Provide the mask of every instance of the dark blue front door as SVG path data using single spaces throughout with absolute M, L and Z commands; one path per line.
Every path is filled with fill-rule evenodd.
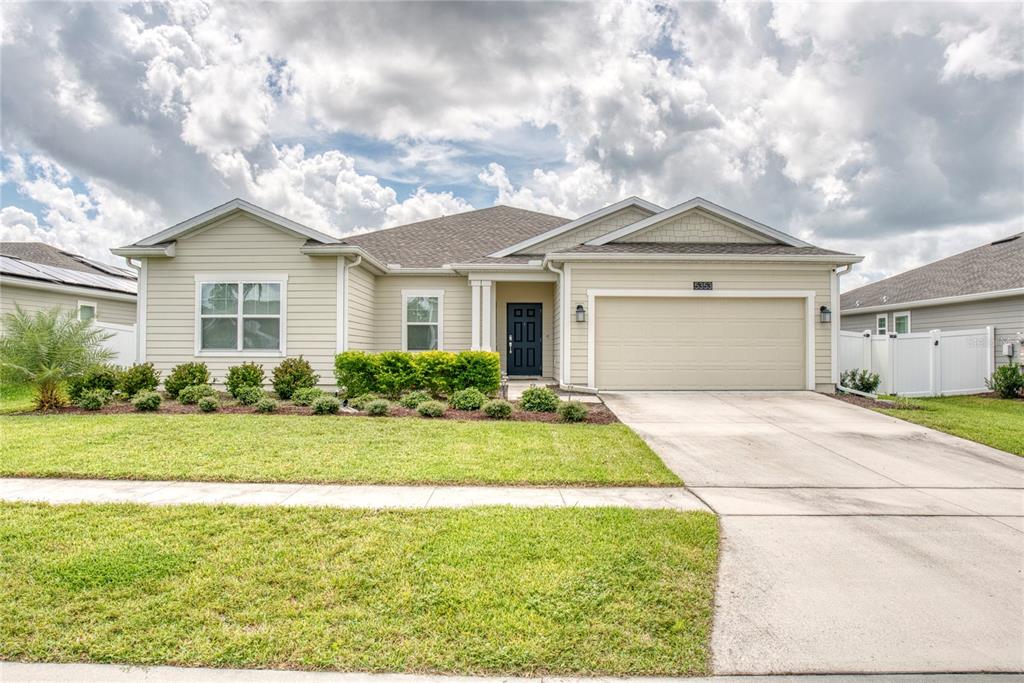
M 525 375 L 538 376 L 542 374 L 542 312 L 542 305 L 538 303 L 508 303 L 507 308 L 507 375 Z

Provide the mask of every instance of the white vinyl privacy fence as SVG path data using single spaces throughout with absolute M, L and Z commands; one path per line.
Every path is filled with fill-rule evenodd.
M 994 372 L 994 328 L 988 327 L 979 329 L 886 335 L 872 335 L 869 330 L 862 333 L 840 331 L 839 358 L 841 372 L 856 369 L 868 369 L 880 376 L 878 392 L 908 396 L 936 396 L 981 393 L 987 391 L 985 380 Z
M 131 365 L 136 362 L 136 326 L 104 322 L 94 321 L 95 326 L 114 336 L 102 343 L 105 347 L 113 351 L 115 355 L 111 362 L 117 365 L 126 366 Z

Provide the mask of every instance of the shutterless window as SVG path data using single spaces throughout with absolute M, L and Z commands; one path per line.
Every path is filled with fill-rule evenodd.
M 876 334 L 881 335 L 887 334 L 887 315 L 881 315 L 876 317 Z
M 894 314 L 894 329 L 897 334 L 906 334 L 910 332 L 910 312 L 904 312 Z
M 96 319 L 96 304 L 90 303 L 80 302 L 78 306 L 78 317 L 80 321 L 90 321 Z
M 406 349 L 411 351 L 422 350 L 435 350 L 439 348 L 439 323 L 440 299 L 436 296 L 411 296 L 406 296 Z
M 200 349 L 205 350 L 281 350 L 281 284 L 276 282 L 201 282 L 200 297 Z

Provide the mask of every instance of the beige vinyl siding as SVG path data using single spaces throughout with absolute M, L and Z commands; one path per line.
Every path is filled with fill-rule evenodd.
M 577 263 L 566 264 L 572 290 L 569 308 L 573 311 L 578 304 L 588 305 L 587 289 L 667 289 L 692 290 L 694 281 L 713 281 L 715 291 L 738 290 L 802 290 L 815 292 L 814 311 L 823 304 L 831 307 L 830 294 L 831 268 L 827 265 L 790 263 L 768 263 L 746 262 L 728 263 L 693 262 L 668 264 L 653 263 L 633 264 Z M 814 353 L 815 362 L 814 373 L 818 390 L 831 390 L 831 325 L 819 323 L 817 315 L 814 319 L 815 342 Z M 571 382 L 583 385 L 587 380 L 587 323 L 578 323 L 573 320 L 569 324 L 571 344 Z M 636 334 L 643 335 L 643 329 L 638 329 Z
M 495 282 L 496 292 L 496 307 L 495 311 L 497 332 L 494 348 L 499 351 L 503 373 L 507 368 L 507 303 L 540 303 L 542 307 L 542 343 L 541 356 L 543 377 L 553 377 L 554 367 L 554 282 L 515 282 Z
M 615 241 L 624 242 L 711 243 L 770 243 L 774 241 L 769 238 L 730 224 L 698 209 L 693 209 L 682 214 L 657 223 L 643 230 L 624 237 Z
M 471 289 L 468 278 L 456 276 L 383 276 L 376 279 L 374 317 L 375 341 L 376 351 L 399 350 L 403 348 L 402 309 L 404 305 L 402 290 L 444 290 L 444 304 L 442 318 L 442 345 L 444 350 L 451 351 L 469 350 L 471 346 Z
M 524 249 L 517 253 L 536 254 L 550 253 L 573 247 L 587 241 L 649 217 L 652 212 L 636 207 L 627 207 L 579 228 Z
M 165 374 L 177 363 L 194 360 L 205 361 L 218 382 L 222 382 L 228 367 L 248 360 L 263 364 L 267 374 L 282 360 L 279 354 L 241 354 L 226 356 L 195 356 L 196 273 L 286 273 L 288 277 L 285 306 L 287 356 L 305 356 L 321 378 L 321 385 L 333 385 L 333 358 L 336 346 L 337 261 L 335 257 L 309 257 L 298 252 L 306 239 L 278 230 L 249 215 L 235 215 L 227 218 L 199 232 L 178 240 L 174 258 L 149 258 L 147 264 L 147 309 L 146 358 Z
M 1024 332 L 1024 294 L 1003 298 L 916 308 L 909 306 L 886 312 L 889 330 L 893 330 L 893 317 L 896 312 L 910 311 L 910 329 L 912 333 L 926 332 L 936 329 L 948 331 L 994 327 L 994 358 L 997 365 L 1007 364 L 1008 360 L 1002 353 L 1002 343 L 1017 342 L 1017 335 Z M 875 313 L 857 313 L 841 315 L 841 330 L 861 332 L 868 329 L 875 333 Z M 1017 344 L 1017 354 L 1013 360 L 1020 362 L 1020 344 Z
M 16 304 L 27 312 L 31 312 L 50 309 L 56 307 L 67 310 L 78 311 L 78 301 L 88 301 L 96 304 L 97 310 L 97 320 L 101 322 L 129 325 L 136 324 L 136 302 L 104 299 L 100 293 L 72 294 L 19 286 L 3 281 L 0 285 L 0 314 L 4 315 L 14 311 Z
M 375 349 L 374 312 L 376 277 L 362 266 L 348 268 L 348 311 L 349 317 L 347 333 L 348 337 L 348 349 L 370 351 Z

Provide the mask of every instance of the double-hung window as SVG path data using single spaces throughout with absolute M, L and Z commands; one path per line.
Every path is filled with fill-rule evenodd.
M 403 290 L 403 349 L 411 351 L 437 350 L 442 348 L 443 290 Z
M 906 334 L 910 333 L 910 312 L 899 312 L 894 314 L 894 331 L 898 334 Z
M 248 276 L 234 280 L 222 277 L 197 278 L 198 311 L 197 332 L 197 354 L 240 352 L 283 354 L 285 350 L 285 294 L 286 278 L 279 276 L 270 277 Z
M 876 334 L 881 336 L 885 336 L 888 332 L 887 325 L 887 314 L 881 314 L 876 317 Z

